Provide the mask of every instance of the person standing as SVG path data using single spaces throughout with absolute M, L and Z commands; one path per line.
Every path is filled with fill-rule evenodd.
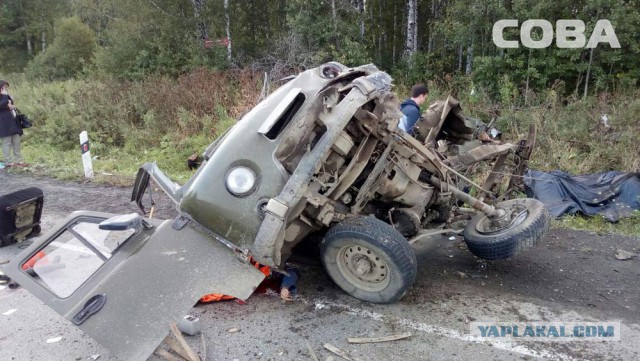
M 411 134 L 411 131 L 420 118 L 421 116 L 420 105 L 424 103 L 428 94 L 428 89 L 426 85 L 422 84 L 417 84 L 412 87 L 411 94 L 411 98 L 407 99 L 400 104 L 400 109 L 404 115 L 400 121 L 399 128 L 406 132 Z
M 15 106 L 13 99 L 8 92 L 9 82 L 0 79 L 0 137 L 2 140 L 2 149 L 4 160 L 6 166 L 27 166 L 22 162 L 21 147 L 20 141 L 24 130 L 17 124 L 15 119 L 16 115 Z

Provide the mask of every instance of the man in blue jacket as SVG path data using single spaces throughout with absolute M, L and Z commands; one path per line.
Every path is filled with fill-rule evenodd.
M 399 124 L 399 128 L 410 134 L 412 129 L 420 118 L 421 116 L 420 105 L 424 103 L 428 94 L 428 89 L 426 85 L 422 84 L 417 84 L 412 87 L 411 94 L 411 98 L 407 99 L 401 103 L 400 109 L 404 115 Z

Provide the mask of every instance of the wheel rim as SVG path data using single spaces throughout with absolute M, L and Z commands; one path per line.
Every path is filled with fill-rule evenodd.
M 507 213 L 506 217 L 510 220 L 504 226 L 496 226 L 493 220 L 486 216 L 485 216 L 477 223 L 476 228 L 477 231 L 482 234 L 490 235 L 508 231 L 520 225 L 527 219 L 529 212 L 526 206 L 521 204 L 513 204 L 503 208 Z
M 350 245 L 341 248 L 337 255 L 336 262 L 340 272 L 348 282 L 360 289 L 371 292 L 377 292 L 381 291 L 387 287 L 390 281 L 388 264 L 381 257 L 368 247 L 360 245 Z

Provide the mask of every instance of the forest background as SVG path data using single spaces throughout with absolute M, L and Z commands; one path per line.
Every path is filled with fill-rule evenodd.
M 185 182 L 191 174 L 186 168 L 186 157 L 200 152 L 241 114 L 257 103 L 267 78 L 271 90 L 278 85 L 277 80 L 331 60 L 353 66 L 372 63 L 394 76 L 398 97 L 405 98 L 411 85 L 421 81 L 430 85 L 429 103 L 452 95 L 461 101 L 466 114 L 488 121 L 497 116 L 497 125 L 511 142 L 523 136 L 533 121 L 538 127 L 538 144 L 530 167 L 543 170 L 561 169 L 575 174 L 611 170 L 640 172 L 640 90 L 640 0 L 469 0 L 80 0 L 0 0 L 0 78 L 8 80 L 17 106 L 36 123 L 22 140 L 30 171 L 70 179 L 82 178 L 78 133 L 89 131 L 97 181 L 128 184 L 143 161 L 157 161 L 177 182 Z M 598 19 L 609 19 L 622 46 L 617 50 L 604 43 L 595 48 L 561 49 L 554 44 L 545 49 L 497 48 L 492 41 L 492 25 L 500 19 L 545 19 L 553 24 L 560 19 L 578 19 L 585 22 L 587 41 Z M 515 28 L 505 31 L 507 40 L 517 40 L 520 32 Z M 543 35 L 535 28 L 531 36 L 538 39 Z

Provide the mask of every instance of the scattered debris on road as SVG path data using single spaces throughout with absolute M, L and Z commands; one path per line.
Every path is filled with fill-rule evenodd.
M 182 358 L 188 361 L 203 361 L 186 342 L 176 323 L 175 322 L 170 325 L 173 336 L 174 335 L 175 339 L 169 335 L 164 339 L 164 343 L 169 347 L 169 350 L 173 351 L 180 356 L 179 358 L 167 350 L 160 347 L 156 348 L 156 353 L 168 361 L 178 361 Z M 204 347 L 204 338 L 202 338 L 203 342 Z
M 4 316 L 8 316 L 12 314 L 18 310 L 16 309 L 11 309 L 3 313 Z
M 330 344 L 326 343 L 323 346 L 324 348 L 338 356 L 348 361 L 358 361 L 350 356 L 345 352 Z
M 618 249 L 616 252 L 615 256 L 617 260 L 628 260 L 636 257 L 638 255 L 637 254 L 622 249 Z
M 59 337 L 50 338 L 46 340 L 46 343 L 54 343 L 58 342 L 62 340 L 62 336 L 57 336 Z
M 231 328 L 230 328 L 226 331 L 229 333 L 236 333 L 240 331 L 240 329 L 235 327 Z
M 402 334 L 390 335 L 381 337 L 365 338 L 349 338 L 347 339 L 349 343 L 361 344 L 364 343 L 376 343 L 392 341 L 398 340 L 410 337 L 414 334 L 410 333 L 411 332 L 401 333 Z
M 310 355 L 313 361 L 319 361 L 318 357 L 316 356 L 315 352 L 312 347 L 308 340 L 307 342 L 306 340 L 306 345 Z
M 190 315 L 186 315 L 178 322 L 177 326 L 180 331 L 191 336 L 198 334 L 201 330 L 201 324 L 199 318 Z

